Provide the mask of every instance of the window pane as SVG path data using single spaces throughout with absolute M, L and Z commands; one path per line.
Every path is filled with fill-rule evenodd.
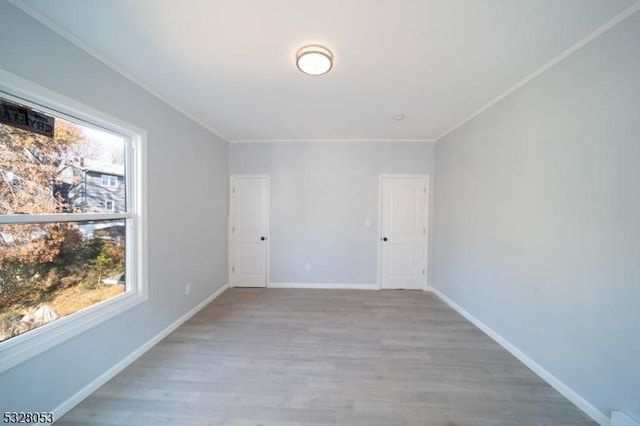
M 92 221 L 61 223 L 0 225 L 0 342 L 125 292 L 125 221 Z
M 49 137 L 6 124 L 0 123 L 0 214 L 102 213 L 106 200 L 114 204 L 113 212 L 126 212 L 125 181 L 125 139 L 107 132 L 95 129 L 55 117 L 54 128 L 54 137 Z

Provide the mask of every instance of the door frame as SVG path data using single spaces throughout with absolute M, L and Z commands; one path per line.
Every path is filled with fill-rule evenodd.
M 233 247 L 232 243 L 233 239 L 232 227 L 233 209 L 233 204 L 232 200 L 234 179 L 247 178 L 262 178 L 266 180 L 266 207 L 265 211 L 266 215 L 266 256 L 265 262 L 266 270 L 265 284 L 264 288 L 268 287 L 270 283 L 270 241 L 271 237 L 270 226 L 270 174 L 229 174 L 228 197 L 229 203 L 227 227 L 227 263 L 228 283 L 230 288 L 234 287 L 231 279 L 233 260 Z
M 425 276 L 423 284 L 423 290 L 427 291 L 428 287 L 429 265 L 428 266 L 429 251 L 428 253 L 429 246 L 430 228 L 429 217 L 430 195 L 430 178 L 429 174 L 380 174 L 378 184 L 379 188 L 378 193 L 378 218 L 377 241 L 377 289 L 382 290 L 382 245 L 381 241 L 382 235 L 383 192 L 383 180 L 389 178 L 423 178 L 426 190 L 425 195 L 425 217 L 426 237 L 424 243 L 424 256 L 423 263 L 425 271 Z

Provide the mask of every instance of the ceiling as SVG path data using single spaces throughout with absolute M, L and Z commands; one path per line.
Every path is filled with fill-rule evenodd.
M 638 6 L 636 0 L 253 0 L 55 0 L 11 0 L 16 5 L 228 141 L 307 140 L 435 140 L 528 77 L 618 15 Z M 326 45 L 336 57 L 332 71 L 321 77 L 304 76 L 296 67 L 294 57 L 298 48 L 310 43 Z M 404 121 L 391 120 L 395 114 L 404 114 Z

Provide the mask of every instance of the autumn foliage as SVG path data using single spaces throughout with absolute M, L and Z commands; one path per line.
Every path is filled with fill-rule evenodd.
M 55 213 L 60 211 L 64 202 L 60 197 L 53 193 L 52 188 L 59 180 L 59 170 L 65 165 L 71 165 L 78 162 L 79 158 L 74 158 L 72 154 L 77 146 L 87 144 L 86 138 L 82 134 L 80 127 L 72 123 L 62 120 L 57 120 L 55 128 L 55 137 L 51 138 L 8 126 L 0 125 L 0 169 L 2 176 L 0 183 L 0 214 L 32 214 Z
M 66 289 L 76 286 L 95 288 L 106 274 L 124 270 L 124 241 L 110 239 L 87 237 L 82 234 L 74 223 L 44 221 L 40 223 L 15 223 L 0 225 L 0 327 L 0 341 L 29 329 L 21 318 L 41 302 L 50 302 Z M 54 190 L 61 182 L 61 170 L 70 166 L 79 166 L 81 161 L 78 155 L 88 143 L 80 127 L 68 121 L 56 119 L 54 138 L 39 135 L 23 130 L 0 124 L 0 215 L 36 215 L 57 214 L 68 211 L 67 201 Z

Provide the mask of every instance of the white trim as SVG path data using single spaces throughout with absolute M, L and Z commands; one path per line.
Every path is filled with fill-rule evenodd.
M 83 388 L 52 410 L 55 419 L 58 420 L 87 397 L 104 385 L 110 380 L 157 344 L 171 333 L 201 310 L 228 289 L 228 284 L 226 284 L 204 300 L 191 310 L 178 319 L 119 362 Z
M 426 289 L 435 295 L 491 338 L 529 368 L 561 394 L 565 397 L 591 418 L 602 426 L 609 426 L 609 420 L 607 416 L 555 376 L 538 364 L 510 342 L 473 315 L 457 304 L 437 289 L 431 286 Z
M 377 259 L 376 270 L 376 281 L 377 289 L 381 290 L 382 271 L 381 273 L 382 263 L 382 246 L 381 242 L 382 234 L 382 214 L 383 196 L 382 185 L 383 175 L 379 175 L 378 180 L 378 203 L 377 232 L 376 236 L 377 244 L 377 254 L 376 261 Z
M 378 219 L 377 242 L 377 276 L 376 280 L 378 289 L 382 289 L 381 283 L 382 277 L 382 246 L 381 242 L 382 234 L 382 222 L 383 198 L 382 183 L 384 178 L 423 178 L 426 190 L 425 195 L 425 230 L 426 228 L 423 265 L 425 270 L 423 286 L 423 290 L 428 289 L 428 277 L 429 267 L 428 263 L 429 235 L 430 228 L 429 223 L 430 194 L 431 190 L 430 185 L 430 178 L 429 174 L 380 174 L 378 184 L 379 188 L 378 193 Z
M 101 213 L 78 213 L 43 214 L 23 215 L 0 215 L 0 224 L 31 224 L 57 222 L 74 222 L 97 221 L 123 220 L 135 217 L 133 213 Z
M 270 226 L 270 210 L 271 212 L 270 195 L 271 190 L 270 181 L 270 174 L 229 174 L 229 196 L 228 233 L 227 256 L 229 284 L 231 288 L 238 287 L 250 287 L 263 288 L 267 287 L 270 281 L 270 243 L 271 239 Z M 232 241 L 233 235 L 232 229 L 233 213 L 232 206 L 233 208 L 233 189 L 234 179 L 241 179 L 243 178 L 266 179 L 266 266 L 265 285 L 231 283 L 233 260 L 233 245 Z
M 110 131 L 119 136 L 134 138 L 142 135 L 146 141 L 147 134 L 145 130 L 118 118 L 108 115 L 102 111 L 65 96 L 52 90 L 0 68 L 0 90 L 13 98 L 26 101 L 30 104 L 35 104 L 45 112 L 50 112 L 74 120 L 82 120 L 87 126 L 102 130 Z
M 7 0 L 13 5 L 40 22 L 64 38 L 118 73 L 131 81 L 193 121 L 211 132 L 224 141 L 230 143 L 286 142 L 355 142 L 370 141 L 393 142 L 436 142 L 443 138 L 518 89 L 537 77 L 592 41 L 640 10 L 640 2 L 636 3 L 567 49 L 504 92 L 437 137 L 433 138 L 419 139 L 305 139 L 298 140 L 281 139 L 231 140 L 184 109 L 180 107 L 156 90 L 147 85 L 144 81 L 136 77 L 81 40 L 76 37 L 23 1 L 19 0 Z
M 439 136 L 435 138 L 436 142 L 448 135 L 514 92 L 539 76 L 565 59 L 600 36 L 640 10 L 640 2 L 633 5 L 589 34 L 579 41 L 528 75 L 503 93 L 493 99 Z
M 173 102 L 156 90 L 111 60 L 101 53 L 73 35 L 44 15 L 36 10 L 32 7 L 21 0 L 7 0 L 14 6 L 18 8 L 79 48 L 119 74 L 132 82 L 171 107 L 186 117 L 209 131 L 225 142 L 230 142 L 227 138 L 201 120 Z
M 328 143 L 339 142 L 337 143 L 354 142 L 390 142 L 394 143 L 399 142 L 422 143 L 435 142 L 437 139 L 376 139 L 355 138 L 351 139 L 258 139 L 236 140 L 229 140 L 229 143 L 233 144 L 252 143 L 311 143 L 315 142 Z
M 424 268 L 425 272 L 424 274 L 423 291 L 429 287 L 428 281 L 429 273 L 429 241 L 431 233 L 430 225 L 429 221 L 430 219 L 431 197 L 431 182 L 430 175 L 426 173 L 425 178 L 425 224 L 424 222 L 425 230 L 424 253 Z
M 0 218 L 0 223 L 38 223 L 42 221 L 70 221 L 127 219 L 128 232 L 133 236 L 126 241 L 127 265 L 134 266 L 126 268 L 127 282 L 132 284 L 129 291 L 0 343 L 0 373 L 21 363 L 147 300 L 148 296 L 147 273 L 148 269 L 147 246 L 147 212 L 146 151 L 147 135 L 146 131 L 72 99 L 8 72 L 0 68 L 0 92 L 11 98 L 23 101 L 29 105 L 37 105 L 40 110 L 74 121 L 81 121 L 83 125 L 109 131 L 128 138 L 133 158 L 129 160 L 128 187 L 128 193 L 131 209 L 130 213 L 61 214 L 45 215 L 8 215 Z
M 233 272 L 233 228 L 233 202 L 232 200 L 234 192 L 233 189 L 233 180 L 230 174 L 228 181 L 228 213 L 227 234 L 228 238 L 227 241 L 227 276 L 229 288 L 234 288 L 232 276 Z
M 264 285 L 255 283 L 233 283 L 235 284 L 230 284 L 230 288 L 266 288 L 267 286 L 268 285 Z
M 147 294 L 124 293 L 75 313 L 71 316 L 65 317 L 3 342 L 2 355 L 2 360 L 0 364 L 0 373 L 5 371 L 31 358 L 56 346 L 63 342 L 100 324 L 107 320 L 116 316 L 147 300 Z
M 268 283 L 267 288 L 300 289 L 339 289 L 362 290 L 377 290 L 379 289 L 378 285 L 374 284 L 361 284 L 339 283 L 275 283 L 271 282 L 273 283 Z
M 610 426 L 640 426 L 640 422 L 638 422 L 632 419 L 624 413 L 620 411 L 611 411 L 611 421 Z
M 266 184 L 267 188 L 266 201 L 267 208 L 266 215 L 266 256 L 266 278 L 265 287 L 269 285 L 270 279 L 270 248 L 271 236 L 270 227 L 271 197 L 270 195 L 271 191 L 270 175 L 266 173 Z

